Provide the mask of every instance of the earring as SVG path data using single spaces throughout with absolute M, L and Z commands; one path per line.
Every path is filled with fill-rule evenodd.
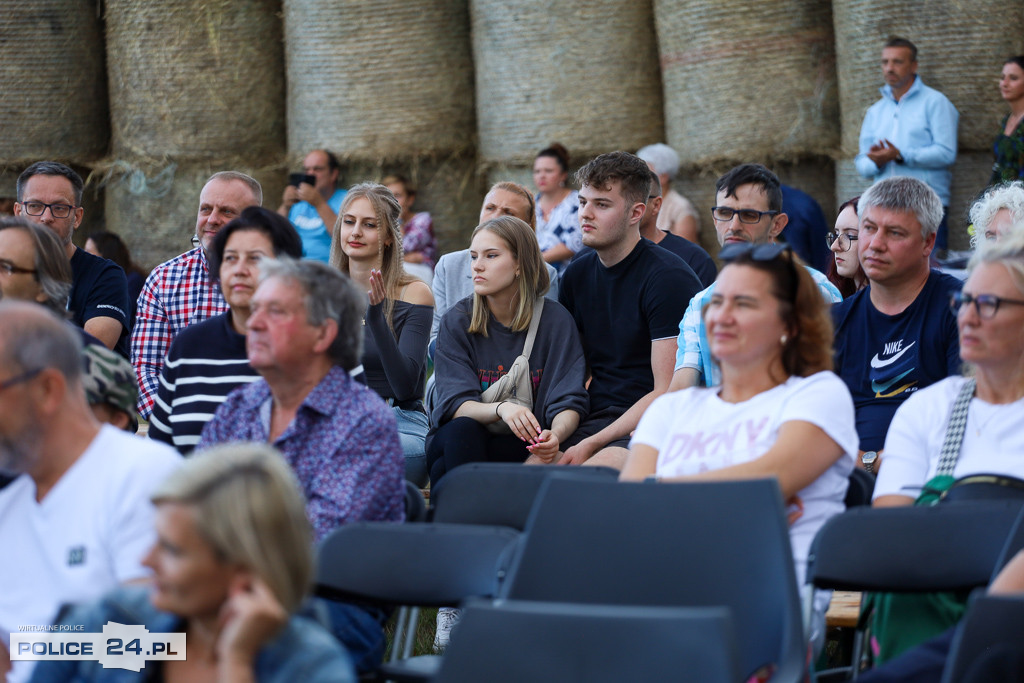
M 520 275 L 519 271 L 518 270 L 515 274 L 515 278 L 517 278 L 518 279 Z
M 786 344 L 788 340 L 788 336 L 785 334 L 783 334 L 780 339 L 780 343 L 784 345 Z

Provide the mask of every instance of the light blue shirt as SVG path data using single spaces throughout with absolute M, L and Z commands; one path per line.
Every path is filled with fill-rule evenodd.
M 321 261 L 325 263 L 329 261 L 332 238 L 333 226 L 326 227 L 317 210 L 311 203 L 300 201 L 292 206 L 288 217 L 298 233 L 302 241 L 304 257 Z M 328 200 L 328 204 L 334 213 L 338 215 L 342 202 L 348 191 L 338 188 Z
M 920 77 L 915 77 L 914 83 L 898 102 L 893 97 L 891 86 L 885 85 L 880 90 L 882 98 L 868 109 L 862 125 L 859 141 L 859 153 L 855 159 L 856 168 L 861 175 L 874 181 L 893 176 L 910 176 L 925 182 L 937 193 L 944 206 L 949 206 L 951 174 L 950 167 L 956 159 L 958 111 L 943 94 L 923 84 Z M 880 169 L 867 156 L 870 147 L 885 138 L 895 145 L 903 157 L 903 164 L 892 161 Z

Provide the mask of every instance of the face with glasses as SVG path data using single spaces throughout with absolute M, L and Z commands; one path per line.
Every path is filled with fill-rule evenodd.
M 854 278 L 860 269 L 856 246 L 858 235 L 858 219 L 855 209 L 851 206 L 846 206 L 837 218 L 834 230 L 827 233 L 826 239 L 830 249 L 833 253 L 838 274 L 847 278 Z
M 31 236 L 24 229 L 12 228 L 0 229 L 0 298 L 6 298 L 44 303 L 46 299 L 38 280 L 35 265 L 35 246 Z
M 74 189 L 70 181 L 63 176 L 35 175 L 27 180 L 23 188 L 21 200 L 15 204 L 15 215 L 25 215 L 35 222 L 45 225 L 56 233 L 61 242 L 67 249 L 71 244 L 74 231 L 82 221 L 83 209 L 76 204 Z
M 957 315 L 961 359 L 978 367 L 996 367 L 1007 365 L 1014 369 L 1021 364 L 1024 353 L 1020 334 L 1024 328 L 1024 295 L 1015 284 L 1007 267 L 999 263 L 981 263 L 974 269 L 964 285 L 962 291 L 953 295 L 951 303 Z
M 750 183 L 736 187 L 734 196 L 726 196 L 725 189 L 716 195 L 716 205 L 711 212 L 720 244 L 724 246 L 733 243 L 760 243 L 772 241 L 785 227 L 788 218 L 783 213 L 771 211 L 768 205 L 768 197 L 761 185 Z

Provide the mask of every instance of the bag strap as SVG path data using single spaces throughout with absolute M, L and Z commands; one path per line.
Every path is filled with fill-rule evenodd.
M 936 475 L 952 475 L 960 453 L 963 438 L 966 428 L 969 405 L 975 393 L 976 383 L 975 378 L 969 378 L 964 384 L 957 396 L 951 411 Z
M 544 305 L 544 298 L 540 297 L 536 301 L 534 305 L 530 324 L 523 351 L 521 355 L 529 359 L 537 332 Z

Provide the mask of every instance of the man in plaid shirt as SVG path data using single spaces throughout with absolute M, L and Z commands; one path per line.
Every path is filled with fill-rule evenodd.
M 226 311 L 227 307 L 215 275 L 210 273 L 206 251 L 219 229 L 238 216 L 245 207 L 262 205 L 262 187 L 253 177 L 234 171 L 222 171 L 211 176 L 201 192 L 194 242 L 200 245 L 160 265 L 151 272 L 138 299 L 136 320 L 131 341 L 131 356 L 139 386 L 138 411 L 143 418 L 149 418 L 156 395 L 160 372 L 168 350 L 175 336 L 184 328 Z

